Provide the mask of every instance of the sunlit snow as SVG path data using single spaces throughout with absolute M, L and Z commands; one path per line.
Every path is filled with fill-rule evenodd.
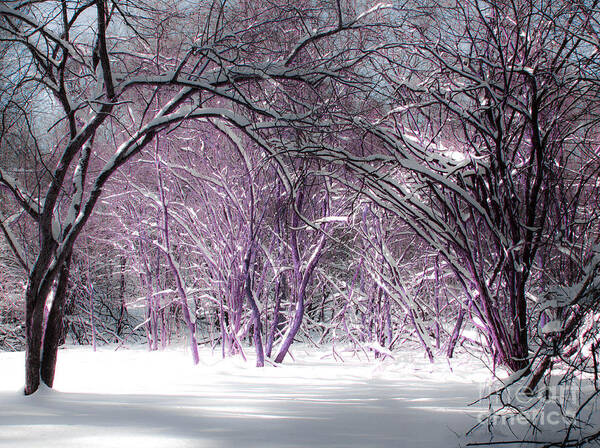
M 472 403 L 498 387 L 484 361 L 463 352 L 450 361 L 441 356 L 432 365 L 417 347 L 402 350 L 382 361 L 362 352 L 351 352 L 338 346 L 320 349 L 295 343 L 291 357 L 284 365 L 255 368 L 253 356 L 247 353 L 247 362 L 240 357 L 221 359 L 219 350 L 201 349 L 199 366 L 192 366 L 191 355 L 182 348 L 149 353 L 144 347 L 104 347 L 93 353 L 92 348 L 70 347 L 60 350 L 55 389 L 43 388 L 31 397 L 22 396 L 24 353 L 0 352 L 0 448 L 88 447 L 92 448 L 283 447 L 409 447 L 438 448 L 464 447 L 473 442 L 489 442 L 491 437 L 484 424 L 467 438 L 465 434 L 488 414 L 488 400 Z M 534 435 L 525 421 L 507 424 L 501 415 L 494 424 L 494 440 L 534 439 L 538 440 L 563 439 L 561 414 L 551 406 L 543 412 L 534 411 L 541 430 Z M 562 394 L 565 388 L 551 389 Z
M 104 348 L 95 353 L 90 348 L 71 348 L 60 350 L 55 390 L 43 389 L 32 397 L 24 397 L 22 393 L 24 353 L 0 353 L 0 446 L 17 448 L 56 447 L 325 447 L 405 446 L 428 448 L 458 446 L 464 433 L 475 423 L 480 408 L 467 406 L 479 395 L 481 385 L 489 375 L 489 371 L 474 359 L 453 361 L 451 370 L 445 359 L 433 366 L 418 352 L 408 352 L 386 361 L 359 359 L 353 354 L 337 350 L 344 362 L 332 360 L 332 349 L 313 352 L 297 347 L 293 353 L 296 360 L 279 367 L 254 368 L 252 358 L 245 362 L 239 358 L 220 359 L 218 351 L 202 350 L 200 366 L 193 367 L 189 354 L 183 351 L 147 352 L 143 348 L 127 349 Z

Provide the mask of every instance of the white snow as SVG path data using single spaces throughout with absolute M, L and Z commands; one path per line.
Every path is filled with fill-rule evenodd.
M 317 223 L 323 223 L 338 222 L 342 222 L 346 223 L 349 222 L 349 216 L 326 216 L 328 217 L 323 217 L 315 220 L 314 222 Z
M 22 395 L 24 353 L 0 353 L 0 447 L 22 448 L 119 447 L 195 447 L 402 447 L 447 448 L 467 444 L 464 435 L 477 421 L 487 404 L 468 406 L 482 395 L 491 373 L 480 361 L 464 354 L 450 363 L 441 356 L 436 364 L 430 364 L 418 350 L 399 352 L 383 361 L 336 349 L 336 354 L 345 361 L 333 360 L 333 351 L 293 345 L 294 359 L 288 358 L 285 365 L 256 368 L 251 355 L 246 363 L 238 357 L 221 360 L 218 348 L 213 355 L 209 349 L 201 349 L 201 364 L 193 367 L 190 355 L 183 351 L 148 352 L 143 348 L 102 348 L 97 353 L 88 348 L 71 347 L 60 350 L 55 389 L 43 389 L 29 398 Z
M 553 320 L 546 323 L 541 330 L 542 334 L 546 334 L 551 333 L 558 332 L 562 331 L 562 324 L 561 320 Z

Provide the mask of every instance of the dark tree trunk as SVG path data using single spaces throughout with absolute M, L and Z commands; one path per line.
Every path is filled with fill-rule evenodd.
M 542 360 L 530 379 L 525 389 L 525 394 L 528 396 L 533 396 L 536 388 L 538 384 L 541 380 L 552 367 L 553 362 L 551 356 L 545 355 Z
M 250 270 L 250 264 L 253 250 L 250 249 L 247 254 L 244 261 L 245 271 L 245 291 L 246 299 L 252 311 L 253 329 L 253 337 L 257 359 L 256 360 L 256 367 L 264 367 L 264 353 L 262 341 L 262 328 L 260 316 L 260 312 L 254 299 L 252 292 L 252 288 Z
M 514 357 L 517 370 L 525 369 L 529 367 L 529 347 L 528 340 L 527 317 L 527 306 L 524 285 L 520 285 L 517 295 L 517 304 L 515 320 L 515 338 L 517 347 L 516 348 Z
M 45 301 L 38 296 L 36 287 L 30 283 L 26 293 L 26 328 L 25 379 L 25 395 L 33 394 L 39 387 L 40 383 L 41 349 L 43 326 L 43 313 Z
M 119 315 L 115 332 L 117 336 L 116 342 L 118 342 L 123 332 L 125 325 L 127 311 L 126 307 L 125 298 L 125 275 L 124 271 L 125 267 L 126 259 L 125 257 L 121 257 L 120 268 L 120 279 L 119 296 L 119 300 L 120 306 Z
M 455 326 L 448 344 L 447 355 L 448 358 L 452 358 L 457 343 L 459 338 L 462 325 L 465 313 L 465 308 L 461 307 Z
M 63 332 L 63 326 L 64 308 L 69 278 L 71 257 L 68 257 L 59 274 L 58 282 L 51 309 L 48 318 L 44 335 L 42 351 L 41 368 L 41 380 L 49 387 L 53 387 L 58 349 Z
M 265 353 L 267 357 L 271 358 L 272 349 L 274 342 L 276 333 L 279 329 L 281 314 L 281 302 L 285 297 L 287 293 L 287 283 L 286 278 L 284 274 L 280 274 L 280 281 L 279 281 L 276 289 L 276 293 L 273 319 L 269 333 L 267 337 L 267 341 Z
M 42 380 L 51 387 L 53 382 L 55 369 L 57 349 L 61 338 L 65 299 L 69 276 L 70 260 L 70 254 L 60 265 L 57 288 L 46 326 L 44 328 L 44 310 L 51 285 L 54 281 L 50 272 L 41 268 L 42 264 L 36 264 L 32 270 L 26 294 L 26 334 L 25 375 L 25 395 L 30 395 L 37 391 Z M 44 277 L 43 272 L 47 273 L 45 280 L 41 281 Z

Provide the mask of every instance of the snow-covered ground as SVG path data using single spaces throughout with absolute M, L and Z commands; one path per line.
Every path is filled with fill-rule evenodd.
M 15 448 L 56 447 L 142 447 L 146 448 L 161 447 L 408 447 L 445 448 L 465 445 L 464 433 L 475 424 L 484 405 L 469 406 L 479 395 L 491 376 L 489 370 L 476 359 L 462 354 L 449 365 L 444 358 L 432 366 L 417 350 L 399 354 L 396 359 L 383 361 L 360 359 L 342 351 L 343 362 L 332 360 L 331 351 L 294 347 L 295 360 L 287 359 L 286 365 L 259 369 L 238 357 L 222 360 L 217 352 L 201 351 L 201 365 L 193 366 L 189 355 L 182 350 L 149 353 L 142 348 L 103 348 L 94 353 L 88 348 L 69 347 L 60 351 L 54 391 L 45 389 L 31 397 L 22 396 L 24 353 L 0 353 L 0 446 Z

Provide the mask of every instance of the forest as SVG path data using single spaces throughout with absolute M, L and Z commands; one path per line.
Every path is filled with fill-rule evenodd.
M 182 346 L 197 365 L 208 347 L 218 358 L 243 360 L 264 369 L 295 363 L 295 348 L 325 350 L 342 366 L 347 353 L 382 363 L 414 352 L 433 365 L 467 353 L 484 360 L 491 377 L 503 371 L 511 380 L 485 397 L 497 404 L 482 424 L 500 414 L 529 415 L 531 400 L 515 399 L 514 384 L 542 410 L 550 384 L 582 390 L 571 414 L 558 402 L 568 422 L 559 439 L 547 438 L 532 417 L 526 423 L 547 446 L 585 446 L 600 439 L 600 427 L 590 424 L 597 399 L 600 298 L 600 9 L 598 0 L 395 0 L 387 2 L 352 0 L 210 0 L 171 2 L 160 0 L 4 0 L 0 9 L 0 353 L 24 352 L 24 396 L 53 387 L 64 346 L 125 347 L 142 345 L 152 353 Z

